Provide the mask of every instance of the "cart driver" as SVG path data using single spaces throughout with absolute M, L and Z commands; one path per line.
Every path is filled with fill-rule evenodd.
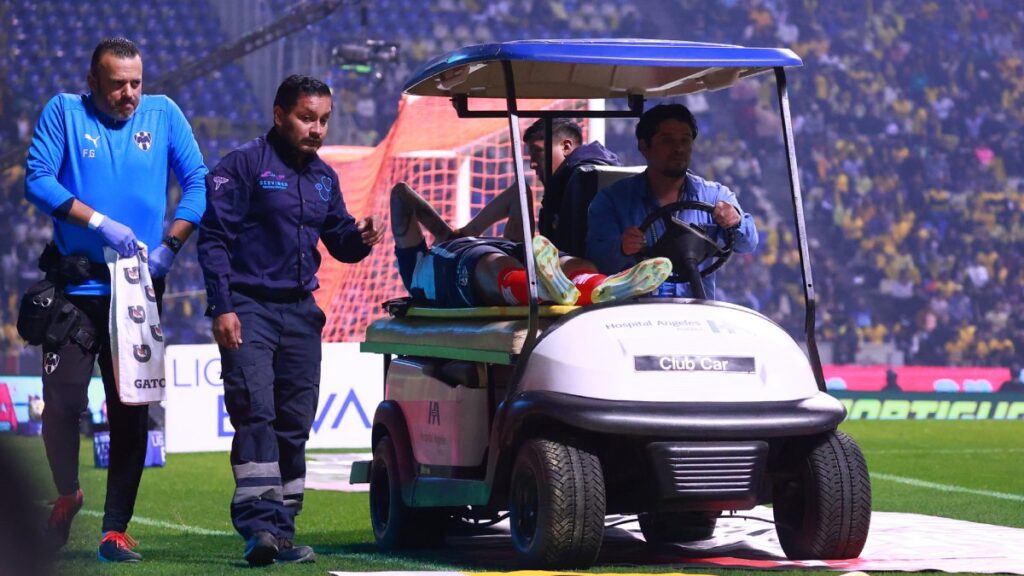
M 469 307 L 499 305 L 526 305 L 529 292 L 526 273 L 523 265 L 525 244 L 504 238 L 478 237 L 450 238 L 450 229 L 425 200 L 402 182 L 391 190 L 391 224 L 399 270 L 403 283 L 416 302 L 439 307 Z M 562 254 L 543 236 L 534 236 L 532 245 L 539 281 L 539 298 L 543 302 L 567 305 L 582 305 L 623 299 L 652 292 L 660 286 L 671 272 L 671 262 L 665 258 L 647 259 L 612 276 L 600 275 L 592 262 Z M 423 234 L 422 225 L 440 240 L 428 250 Z
M 734 193 L 724 185 L 701 178 L 688 170 L 694 142 L 698 134 L 695 118 L 688 108 L 678 103 L 654 106 L 640 117 L 636 129 L 638 149 L 648 162 L 644 172 L 621 180 L 599 192 L 590 206 L 586 254 L 603 274 L 613 274 L 629 268 L 644 248 L 652 246 L 665 230 L 663 222 L 657 220 L 643 233 L 638 227 L 648 215 L 663 206 L 682 200 L 700 201 L 715 207 L 713 214 L 692 210 L 681 210 L 678 215 L 683 221 L 703 227 L 712 238 L 723 239 L 729 234 L 735 234 L 733 250 L 739 253 L 751 253 L 757 248 L 758 239 L 753 217 L 742 210 Z M 690 297 L 691 293 L 688 283 L 668 283 L 659 290 L 659 295 Z M 714 273 L 702 279 L 708 299 L 715 299 Z

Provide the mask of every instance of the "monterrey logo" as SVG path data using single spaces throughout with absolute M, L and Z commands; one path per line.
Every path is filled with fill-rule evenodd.
M 149 361 L 152 355 L 151 348 L 145 344 L 139 345 L 133 345 L 133 354 L 135 359 L 141 363 L 144 363 Z
M 142 306 L 129 306 L 128 309 L 129 317 L 135 322 L 140 324 L 144 322 L 146 317 L 145 311 Z
M 139 267 L 128 267 L 124 269 L 124 275 L 126 280 L 131 284 L 137 284 L 140 282 Z
M 153 286 L 145 286 L 145 292 L 146 298 L 151 302 L 156 302 L 156 295 Z
M 152 137 L 150 132 L 144 131 L 140 131 L 133 135 L 134 141 L 140 149 L 144 151 L 148 151 L 151 146 L 152 142 Z
M 44 370 L 47 375 L 51 375 L 57 368 L 60 361 L 60 357 L 57 353 L 49 352 L 44 355 L 44 362 L 43 364 Z
M 154 325 L 150 325 L 151 333 L 154 339 L 158 342 L 163 342 L 164 339 L 161 324 L 156 324 Z

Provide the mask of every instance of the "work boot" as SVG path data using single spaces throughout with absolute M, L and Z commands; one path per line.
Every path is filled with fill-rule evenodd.
M 82 506 L 84 498 L 83 492 L 80 488 L 70 495 L 63 495 L 50 502 L 53 507 L 45 528 L 47 542 L 51 545 L 53 550 L 58 550 L 65 545 L 69 537 L 70 527 L 73 519 Z
M 251 567 L 265 566 L 273 563 L 279 552 L 279 544 L 277 539 L 274 535 L 267 531 L 259 531 L 250 538 L 246 543 L 244 557 Z
M 100 561 L 109 562 L 138 562 L 142 560 L 142 556 L 132 550 L 139 543 L 124 532 L 108 531 L 103 534 L 97 555 Z
M 276 558 L 276 562 L 281 563 L 311 563 L 315 562 L 316 556 L 314 550 L 309 546 L 294 546 L 292 539 L 279 539 L 279 551 Z
M 595 304 L 605 302 L 624 299 L 649 293 L 658 288 L 668 277 L 672 271 L 672 263 L 668 258 L 658 257 L 645 260 L 628 269 L 607 278 L 593 291 L 591 298 Z

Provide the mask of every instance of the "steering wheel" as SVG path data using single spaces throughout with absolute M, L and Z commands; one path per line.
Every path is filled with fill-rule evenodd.
M 720 245 L 697 226 L 671 215 L 675 212 L 682 210 L 699 210 L 713 215 L 714 206 L 704 202 L 689 200 L 682 200 L 665 205 L 648 215 L 638 228 L 645 235 L 656 220 L 663 219 L 666 223 L 665 234 L 652 246 L 646 248 L 637 254 L 637 259 L 643 259 L 660 256 L 668 257 L 672 261 L 675 272 L 685 270 L 687 261 L 697 264 L 711 258 L 715 259 L 709 266 L 699 271 L 700 277 L 706 277 L 721 268 L 731 257 L 736 234 L 730 229 L 724 247 Z

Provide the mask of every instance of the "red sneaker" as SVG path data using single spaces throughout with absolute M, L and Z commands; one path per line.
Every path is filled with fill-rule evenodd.
M 49 503 L 53 506 L 46 526 L 47 537 L 54 549 L 59 549 L 65 545 L 69 537 L 70 527 L 73 519 L 82 506 L 84 498 L 83 491 L 79 488 L 74 494 L 60 496 Z

